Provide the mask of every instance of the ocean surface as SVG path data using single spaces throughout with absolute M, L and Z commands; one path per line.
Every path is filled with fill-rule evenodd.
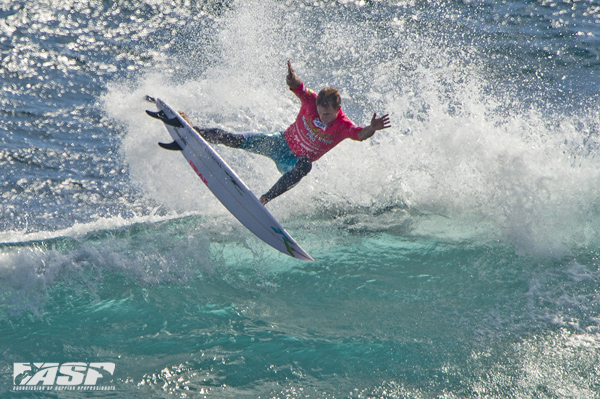
M 422 1 L 418 0 L 228 0 L 214 1 L 172 0 L 0 0 L 0 398 L 600 398 L 600 6 L 593 0 Z M 283 131 L 295 118 L 300 104 L 284 83 L 289 58 L 302 81 L 315 90 L 329 84 L 341 89 L 344 112 L 360 125 L 368 124 L 374 112 L 391 114 L 392 127 L 363 142 L 345 141 L 317 162 L 300 184 L 267 207 L 316 262 L 302 262 L 280 254 L 250 234 L 217 202 L 180 155 L 156 146 L 170 137 L 161 123 L 145 116 L 147 93 L 187 112 L 197 125 L 223 128 L 240 133 Z M 214 146 L 257 195 L 265 193 L 279 176 L 271 160 L 238 150 Z M 62 368 L 73 362 L 89 377 L 94 362 L 115 366 L 87 385 Z

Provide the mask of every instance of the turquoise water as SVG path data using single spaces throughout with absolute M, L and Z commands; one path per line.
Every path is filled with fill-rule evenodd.
M 149 1 L 141 2 L 13 2 L 0 5 L 1 106 L 0 197 L 0 397 L 63 398 L 100 397 L 153 398 L 518 398 L 593 397 L 600 395 L 599 345 L 600 275 L 598 120 L 600 10 L 591 2 L 542 1 L 429 3 L 416 1 L 338 2 L 219 1 L 202 3 Z M 345 113 L 362 125 L 375 113 L 390 112 L 393 126 L 364 143 L 345 142 L 321 159 L 297 187 L 268 205 L 271 211 L 316 262 L 301 262 L 278 253 L 250 234 L 211 196 L 180 155 L 160 149 L 155 143 L 169 138 L 163 126 L 145 115 L 147 93 L 186 111 L 197 124 L 238 131 L 281 131 L 294 119 L 299 105 L 284 83 L 287 58 L 309 87 L 340 86 Z M 114 373 L 104 374 L 97 385 L 114 387 L 111 391 L 63 391 L 18 391 L 14 372 L 18 363 L 114 363 Z M 270 160 L 228 148 L 215 147 L 257 195 L 266 191 L 279 175 Z

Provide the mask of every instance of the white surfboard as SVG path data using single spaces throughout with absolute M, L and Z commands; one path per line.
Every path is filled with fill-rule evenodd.
M 158 112 L 146 111 L 149 115 L 162 121 L 174 141 L 169 144 L 159 143 L 163 148 L 182 151 L 184 157 L 195 172 L 216 197 L 229 211 L 236 218 L 249 230 L 266 243 L 283 253 L 298 259 L 313 261 L 314 259 L 304 251 L 262 204 L 226 163 L 198 133 L 176 112 L 162 100 L 149 97 L 147 98 L 157 104 Z

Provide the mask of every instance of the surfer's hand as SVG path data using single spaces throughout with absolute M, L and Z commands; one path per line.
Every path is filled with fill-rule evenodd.
M 375 113 L 371 121 L 370 125 L 363 128 L 358 132 L 358 139 L 361 141 L 365 140 L 371 137 L 378 130 L 385 129 L 391 127 L 389 116 L 389 113 L 380 118 L 377 118 L 377 114 Z
M 388 128 L 391 126 L 389 117 L 389 113 L 380 118 L 377 118 L 377 114 L 375 112 L 371 121 L 371 127 L 375 130 L 380 130 Z
M 301 81 L 294 71 L 292 67 L 291 62 L 290 60 L 287 61 L 288 67 L 288 74 L 286 78 L 286 83 L 288 84 L 289 88 L 293 90 L 300 86 L 302 82 Z
M 266 196 L 261 196 L 259 200 L 260 201 L 262 205 L 265 205 L 270 201 L 264 197 Z

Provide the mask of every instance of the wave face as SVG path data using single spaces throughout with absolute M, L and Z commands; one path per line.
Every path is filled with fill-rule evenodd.
M 0 4 L 1 106 L 0 197 L 0 395 L 10 395 L 15 362 L 112 362 L 116 367 L 110 383 L 122 397 L 291 397 L 340 398 L 598 396 L 598 346 L 600 207 L 596 187 L 600 178 L 598 104 L 600 12 L 592 3 L 548 1 L 430 3 L 418 1 L 190 1 L 53 2 L 45 1 Z M 288 58 L 306 85 L 316 90 L 329 84 L 341 89 L 344 112 L 361 126 L 369 123 L 373 113 L 390 113 L 393 126 L 363 143 L 345 141 L 321 159 L 297 187 L 269 204 L 271 211 L 317 262 L 309 264 L 280 255 L 246 231 L 209 193 L 180 155 L 160 149 L 155 143 L 169 139 L 165 127 L 145 115 L 147 93 L 186 111 L 197 125 L 222 128 L 239 133 L 282 131 L 295 119 L 299 104 L 284 82 Z M 279 176 L 271 160 L 218 145 L 214 147 L 258 196 L 267 191 Z

